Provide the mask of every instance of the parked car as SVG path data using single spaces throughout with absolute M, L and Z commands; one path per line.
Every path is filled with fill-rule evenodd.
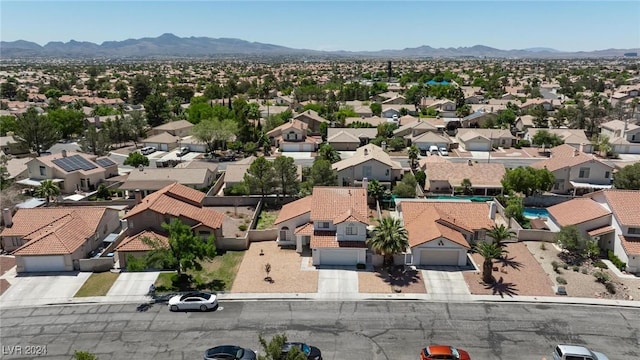
M 141 154 L 146 155 L 150 154 L 156 151 L 156 148 L 152 146 L 148 146 L 150 147 L 143 147 L 140 151 Z
M 243 348 L 239 346 L 233 345 L 224 345 L 220 346 L 214 347 L 205 351 L 204 360 L 256 360 L 257 357 L 256 352 L 251 349 L 247 348 Z
M 308 345 L 304 343 L 298 342 L 286 342 L 282 348 L 282 356 L 286 358 L 286 356 L 293 348 L 297 348 L 303 352 L 307 357 L 308 360 L 322 360 L 321 351 L 317 347 Z
M 168 306 L 171 311 L 188 310 L 198 310 L 205 311 L 215 309 L 218 305 L 217 298 L 215 294 L 203 292 L 192 292 L 182 295 L 176 295 L 169 299 Z
M 439 150 L 440 155 L 443 156 L 447 156 L 449 155 L 448 151 L 446 147 L 440 147 Z
M 187 147 L 180 147 L 179 151 L 178 152 L 178 156 L 180 157 L 190 152 L 190 149 Z
M 553 359 L 556 360 L 608 360 L 608 357 L 602 353 L 592 351 L 586 347 L 578 345 L 559 344 L 555 348 L 553 354 Z
M 431 145 L 429 148 L 429 153 L 432 155 L 437 155 L 439 152 L 439 150 L 437 146 L 435 145 Z
M 451 346 L 445 345 L 431 345 L 422 349 L 420 353 L 420 360 L 442 360 L 440 359 L 449 360 L 469 360 L 471 359 L 468 353 L 464 350 L 455 348 Z

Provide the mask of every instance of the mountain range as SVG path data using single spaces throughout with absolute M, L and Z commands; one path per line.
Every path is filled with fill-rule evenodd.
M 610 49 L 582 52 L 565 52 L 549 48 L 540 47 L 517 50 L 503 50 L 481 45 L 465 47 L 434 48 L 426 45 L 418 47 L 395 50 L 363 51 L 321 51 L 305 49 L 298 49 L 275 45 L 230 38 L 188 37 L 180 37 L 167 33 L 155 38 L 149 37 L 119 41 L 106 41 L 99 45 L 91 42 L 81 42 L 73 40 L 66 42 L 50 42 L 43 46 L 33 42 L 22 40 L 8 42 L 0 41 L 0 53 L 2 58 L 31 58 L 35 57 L 60 58 L 149 58 L 168 57 L 189 58 L 246 56 L 267 57 L 329 57 L 352 58 L 531 58 L 583 58 L 620 57 L 627 53 L 640 52 L 640 49 Z

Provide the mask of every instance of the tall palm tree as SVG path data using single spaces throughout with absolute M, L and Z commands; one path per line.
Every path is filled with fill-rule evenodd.
M 51 196 L 52 198 L 60 194 L 60 190 L 59 186 L 50 179 L 41 181 L 40 185 L 35 191 L 36 196 L 40 197 L 45 198 L 47 207 L 49 205 Z
M 503 241 L 508 240 L 515 237 L 516 233 L 507 227 L 503 224 L 498 225 L 494 225 L 486 234 L 495 240 L 495 244 L 501 248 L 505 247 Z
M 410 160 L 411 167 L 413 170 L 416 166 L 416 160 L 418 159 L 419 151 L 419 150 L 415 144 L 413 144 L 408 150 L 408 156 Z
M 368 245 L 374 250 L 384 256 L 384 263 L 388 265 L 393 263 L 393 254 L 403 253 L 409 245 L 408 238 L 408 233 L 402 224 L 400 220 L 389 217 L 383 217 L 375 228 L 374 231 L 374 236 L 367 241 Z
M 502 249 L 495 243 L 491 243 L 480 241 L 475 246 L 475 250 L 478 254 L 484 258 L 482 269 L 482 278 L 483 282 L 489 284 L 494 282 L 494 278 L 492 273 L 493 263 L 493 259 L 499 257 L 502 253 Z
M 464 178 L 461 183 L 461 186 L 465 195 L 471 195 L 472 193 L 472 184 L 469 178 Z
M 368 182 L 367 189 L 368 195 L 377 201 L 381 201 L 384 195 L 385 189 L 377 180 L 373 179 Z

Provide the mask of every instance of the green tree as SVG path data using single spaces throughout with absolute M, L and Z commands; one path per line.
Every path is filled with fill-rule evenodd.
M 85 351 L 74 350 L 73 360 L 98 360 L 98 358 L 95 354 Z
M 640 162 L 633 163 L 635 164 L 625 166 L 620 170 L 614 174 L 613 186 L 618 189 L 636 190 L 640 190 Z
M 550 190 L 555 183 L 555 178 L 552 172 L 544 168 L 540 169 L 536 169 L 531 167 L 519 167 L 512 169 L 508 169 L 503 177 L 501 182 L 505 191 L 513 191 L 521 193 L 526 196 L 530 196 Z
M 413 174 L 405 174 L 402 179 L 401 182 L 397 183 L 393 190 L 393 194 L 400 198 L 415 198 L 416 194 L 416 190 L 417 182 Z
M 7 132 L 15 132 L 18 126 L 17 123 L 18 119 L 14 116 L 10 116 L 2 115 L 4 116 L 0 116 L 0 136 L 6 136 Z
M 85 117 L 82 111 L 71 109 L 59 109 L 48 111 L 46 116 L 53 122 L 63 138 L 67 139 L 74 134 L 80 134 L 84 129 L 84 119 Z
M 293 347 L 283 358 L 282 353 L 283 345 L 287 342 L 287 338 L 285 334 L 275 334 L 269 342 L 266 341 L 262 335 L 259 335 L 259 342 L 262 348 L 262 352 L 258 356 L 258 360 L 307 360 L 307 356 L 302 351 L 296 347 Z
M 409 147 L 408 152 L 408 156 L 410 160 L 410 165 L 412 169 L 415 169 L 417 165 L 417 160 L 419 155 L 419 151 L 418 147 L 414 144 L 413 144 Z
M 494 225 L 491 229 L 487 231 L 486 235 L 494 239 L 495 243 L 501 248 L 504 248 L 505 244 L 504 243 L 505 240 L 508 240 L 516 237 L 516 233 L 501 223 L 500 225 Z
M 464 195 L 471 195 L 473 192 L 472 186 L 473 186 L 469 178 L 464 178 L 461 183 L 460 185 L 462 189 Z
M 170 88 L 169 93 L 169 99 L 177 99 L 181 104 L 185 103 L 189 103 L 191 99 L 195 93 L 194 89 L 190 86 L 186 85 L 178 85 Z
M 45 199 L 47 207 L 49 205 L 51 198 L 55 198 L 56 196 L 60 195 L 60 190 L 59 186 L 50 179 L 42 180 L 40 184 L 35 191 L 36 196 L 40 197 Z
M 201 262 L 212 259 L 216 256 L 215 237 L 211 236 L 206 240 L 194 234 L 190 227 L 182 222 L 178 219 L 174 218 L 168 223 L 163 223 L 161 227 L 168 232 L 168 245 L 156 239 L 146 238 L 142 238 L 143 242 L 153 248 L 146 255 L 147 264 L 152 266 L 160 264 L 162 267 L 169 266 L 177 271 L 179 276 L 190 269 L 201 270 L 202 268 Z
M 401 220 L 388 217 L 383 217 L 375 228 L 373 237 L 367 240 L 367 244 L 378 253 L 384 256 L 384 263 L 387 265 L 393 265 L 393 255 L 402 253 L 409 247 L 408 237 L 408 233 L 402 224 Z
M 111 194 L 110 192 L 104 184 L 100 184 L 98 188 L 96 194 L 96 198 L 99 199 L 110 200 L 111 198 Z
M 332 168 L 331 164 L 328 160 L 316 158 L 311 168 L 309 182 L 311 186 L 333 186 L 337 185 L 337 174 Z
M 563 249 L 573 253 L 577 251 L 581 247 L 584 240 L 576 226 L 571 225 L 562 227 L 556 235 L 555 240 L 558 245 Z
M 12 81 L 6 81 L 8 82 L 1 83 L 0 86 L 0 97 L 12 100 L 16 97 L 18 88 L 16 84 Z
M 297 169 L 293 158 L 286 156 L 279 156 L 274 160 L 273 165 L 276 175 L 277 183 L 280 188 L 280 192 L 283 197 L 287 195 L 297 194 L 299 190 L 299 185 Z
M 382 105 L 379 103 L 375 102 L 370 105 L 371 112 L 372 111 L 373 116 L 380 116 L 382 111 Z
M 198 140 L 206 144 L 208 153 L 213 153 L 218 147 L 223 146 L 232 139 L 237 129 L 236 123 L 231 119 L 220 120 L 216 118 L 212 118 L 201 121 L 192 128 L 192 135 Z
M 53 122 L 48 118 L 39 114 L 34 107 L 30 107 L 17 121 L 17 127 L 15 131 L 14 138 L 28 148 L 39 155 L 55 144 L 60 138 L 60 136 Z
M 609 137 L 605 135 L 601 135 L 597 134 L 592 136 L 592 141 L 590 142 L 594 145 L 594 149 L 599 152 L 602 157 L 606 157 L 609 152 L 611 151 L 612 147 L 609 141 Z
M 170 116 L 169 105 L 165 96 L 159 93 L 155 93 L 148 95 L 144 102 L 145 110 L 148 124 L 153 127 L 158 126 L 164 123 L 168 120 Z
M 547 128 L 548 126 L 548 115 L 547 110 L 542 106 L 544 105 L 536 105 L 531 109 L 530 113 L 534 118 L 533 120 L 535 127 L 540 128 Z
M 149 158 L 136 151 L 135 151 L 131 153 L 130 153 L 124 162 L 124 165 L 132 166 L 137 168 L 141 165 L 145 166 L 149 166 Z
M 82 151 L 93 154 L 99 156 L 105 155 L 109 151 L 110 147 L 110 140 L 106 131 L 99 131 L 92 125 L 90 125 L 85 132 L 85 136 L 79 140 L 79 145 Z
M 1 157 L 0 155 L 0 190 L 2 190 L 6 188 L 10 183 L 8 179 L 10 175 L 6 166 L 8 160 L 6 155 L 2 155 Z
M 318 150 L 316 159 L 321 159 L 326 160 L 333 164 L 334 163 L 340 161 L 341 159 L 339 152 L 329 144 L 321 144 Z
M 518 196 L 513 196 L 507 199 L 507 205 L 505 208 L 505 215 L 510 223 L 512 218 L 519 222 L 520 222 L 524 219 L 523 210 L 524 210 L 523 199 Z
M 136 75 L 132 82 L 131 99 L 133 104 L 142 104 L 151 93 L 152 89 L 151 88 L 151 83 L 149 77 L 142 75 Z
M 274 169 L 274 165 L 263 156 L 256 158 L 249 167 L 244 177 L 244 181 L 252 194 L 256 194 L 257 193 L 264 197 L 268 194 L 272 194 L 277 183 L 276 173 Z
M 587 258 L 594 260 L 599 256 L 600 252 L 600 248 L 597 240 L 586 240 L 584 249 L 583 250 L 583 255 Z
M 493 269 L 493 259 L 500 257 L 503 251 L 497 244 L 481 241 L 476 244 L 474 248 L 476 253 L 483 257 L 482 274 L 482 279 L 484 283 L 488 284 L 492 284 L 495 280 L 492 273 Z
M 548 148 L 554 147 L 562 144 L 565 142 L 556 134 L 552 134 L 545 130 L 540 130 L 535 133 L 532 139 L 532 143 L 539 146 L 545 146 Z
M 130 116 L 125 119 L 125 126 L 128 139 L 134 142 L 134 146 L 137 148 L 137 144 L 141 139 L 145 138 L 149 127 L 145 118 L 141 111 L 134 111 L 129 114 Z
M 420 185 L 421 189 L 424 189 L 426 184 L 426 174 L 424 171 L 420 170 L 415 172 L 415 178 L 418 184 Z
M 384 194 L 385 190 L 384 186 L 381 185 L 378 180 L 373 179 L 368 182 L 367 187 L 367 191 L 368 195 L 378 202 L 382 201 Z

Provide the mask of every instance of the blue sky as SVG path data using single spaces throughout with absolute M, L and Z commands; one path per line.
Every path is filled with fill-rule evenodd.
M 172 33 L 180 37 L 203 36 L 216 38 L 227 37 L 298 48 L 321 50 L 347 50 L 351 51 L 397 49 L 427 45 L 434 47 L 455 47 L 481 44 L 501 49 L 518 49 L 536 47 L 548 47 L 566 51 L 586 51 L 611 48 L 640 48 L 640 1 L 491 1 L 370 1 L 215 1 L 22 1 L 0 0 L 0 37 L 2 41 L 27 40 L 43 45 L 50 41 L 91 41 L 99 44 L 105 41 L 158 36 L 164 33 Z

